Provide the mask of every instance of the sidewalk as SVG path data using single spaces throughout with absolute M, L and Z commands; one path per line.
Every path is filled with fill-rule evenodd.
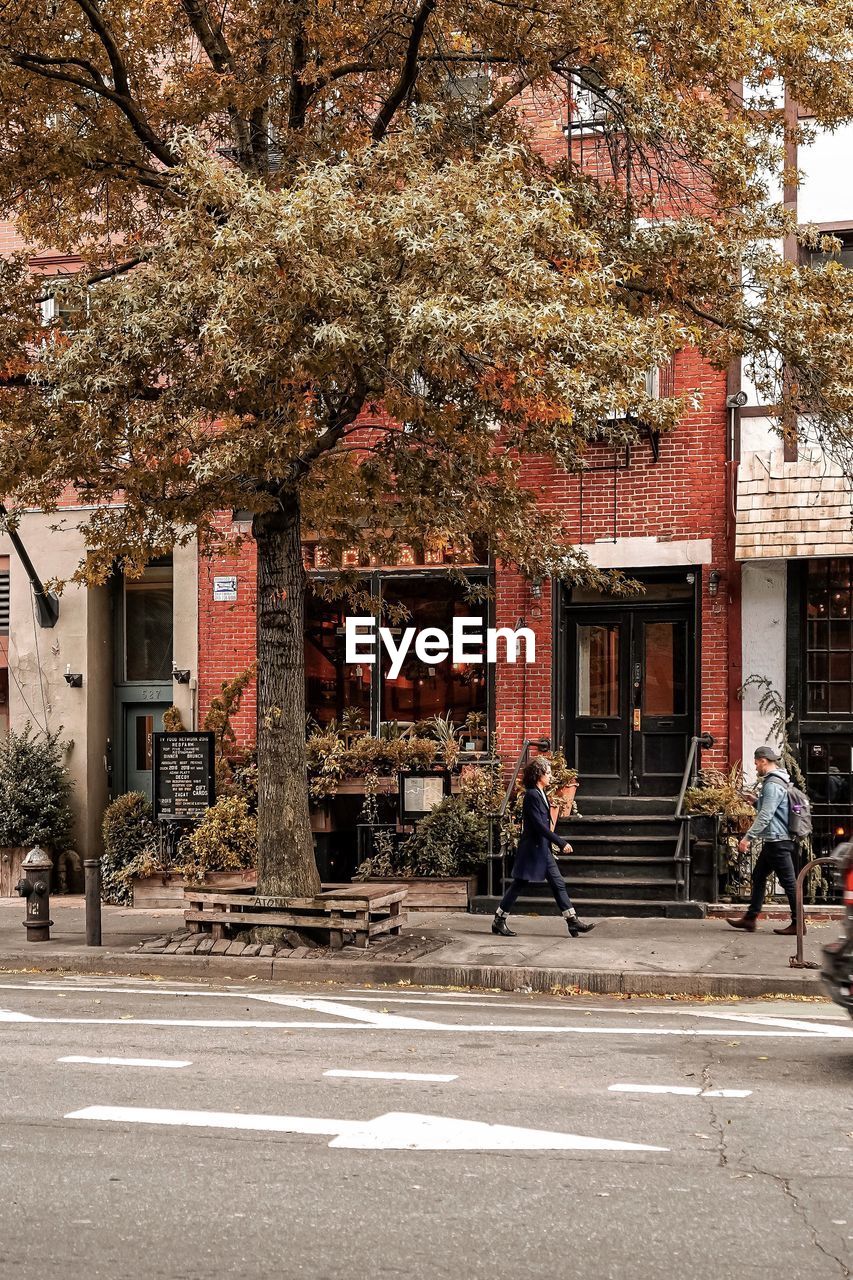
M 212 954 L 212 940 L 195 935 L 183 939 L 183 913 L 103 907 L 103 947 L 86 948 L 83 898 L 57 896 L 51 904 L 54 924 L 50 943 L 27 943 L 22 923 L 24 911 L 21 899 L 0 899 L 0 971 L 57 972 L 150 976 L 173 980 L 273 979 L 280 982 L 405 983 L 416 985 L 546 991 L 561 988 L 604 994 L 657 994 L 754 998 L 766 994 L 823 995 L 818 971 L 790 969 L 788 959 L 795 951 L 796 939 L 775 936 L 771 929 L 782 921 L 763 919 L 753 935 L 731 930 L 722 919 L 671 920 L 613 917 L 597 919 L 594 933 L 575 939 L 568 938 L 558 917 L 513 916 L 517 937 L 508 940 L 491 935 L 491 917 L 452 913 L 411 913 L 404 934 L 363 951 L 350 946 L 334 953 L 325 948 L 285 950 L 228 947 L 229 954 Z M 840 933 L 839 921 L 809 918 L 805 960 L 819 960 L 821 945 Z

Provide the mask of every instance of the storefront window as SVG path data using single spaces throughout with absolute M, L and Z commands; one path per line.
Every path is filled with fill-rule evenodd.
M 403 727 L 436 715 L 449 715 L 455 724 L 461 725 L 472 711 L 485 715 L 487 704 L 487 669 L 485 663 L 454 663 L 451 656 L 433 666 L 426 665 L 418 659 L 412 646 L 397 678 L 389 679 L 390 660 L 383 654 L 380 718 L 382 724 L 397 722 Z M 408 616 L 393 628 L 396 639 L 406 627 L 439 629 L 452 636 L 453 617 L 477 617 L 482 619 L 484 632 L 487 624 L 485 604 L 465 600 L 465 587 L 444 576 L 408 578 L 390 575 L 383 582 L 383 595 L 386 603 L 405 606 Z
M 321 725 L 343 722 L 345 714 L 376 734 L 385 725 L 396 722 L 402 728 L 437 715 L 444 717 L 448 714 L 458 728 L 473 711 L 482 717 L 481 726 L 486 728 L 488 699 L 487 667 L 485 663 L 453 663 L 452 655 L 432 665 L 419 661 L 413 643 L 395 680 L 390 678 L 391 658 L 376 638 L 376 663 L 346 664 L 344 620 L 348 614 L 366 615 L 368 608 L 363 604 L 353 608 L 342 602 L 326 602 L 309 588 L 306 597 L 305 652 L 307 713 Z M 484 637 L 488 623 L 486 603 L 466 600 L 466 587 L 443 573 L 410 575 L 396 572 L 364 574 L 363 589 L 369 591 L 377 608 L 382 600 L 386 606 L 380 625 L 389 628 L 396 643 L 406 628 L 439 628 L 452 639 L 454 617 L 478 618 L 482 623 Z M 394 605 L 405 610 L 405 616 L 396 616 Z
M 141 579 L 125 579 L 124 593 L 125 681 L 168 683 L 172 678 L 173 614 L 173 572 L 171 564 L 148 567 Z
M 321 725 L 327 725 L 333 720 L 340 724 L 346 710 L 359 712 L 365 728 L 370 724 L 371 700 L 371 673 L 375 668 L 368 664 L 349 666 L 345 664 L 344 618 L 346 611 L 340 604 L 324 601 L 309 588 L 306 596 L 305 653 L 306 687 L 306 706 L 308 714 Z

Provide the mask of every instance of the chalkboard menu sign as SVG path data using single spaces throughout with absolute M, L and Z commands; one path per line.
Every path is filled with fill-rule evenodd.
M 209 732 L 154 733 L 154 784 L 153 788 L 155 821 L 199 822 L 215 801 L 214 734 Z

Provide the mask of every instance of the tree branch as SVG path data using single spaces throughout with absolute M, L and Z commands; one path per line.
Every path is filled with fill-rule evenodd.
M 100 270 L 87 277 L 83 283 L 86 288 L 110 279 L 116 278 L 131 271 L 136 267 L 150 260 L 152 254 L 148 251 L 144 251 L 130 259 L 126 260 L 111 267 Z M 50 293 L 44 293 L 34 299 L 35 303 L 40 304 L 51 299 L 54 295 Z
M 62 61 L 42 58 L 38 55 L 24 53 L 8 55 L 11 64 L 42 78 L 68 84 L 92 93 L 109 101 L 118 107 L 130 124 L 133 131 L 151 153 L 167 167 L 174 167 L 179 161 L 157 136 L 139 113 L 135 103 L 109 87 L 97 71 L 97 79 L 87 78 L 69 72 L 52 69 L 52 65 Z M 65 60 L 65 65 L 74 65 L 74 60 Z
M 232 53 L 223 34 L 221 23 L 215 25 L 203 0 L 181 0 L 181 6 L 185 13 L 193 31 L 217 73 L 234 70 Z
M 95 0 L 75 0 L 77 6 L 86 17 L 93 32 L 97 37 L 105 51 L 110 64 L 115 94 L 113 100 L 126 117 L 136 135 L 165 166 L 172 167 L 177 163 L 177 159 L 166 144 L 157 136 L 131 92 L 127 68 L 113 33 Z
M 396 84 L 378 112 L 371 131 L 374 142 L 379 142 L 384 137 L 395 114 L 416 81 L 419 69 L 418 58 L 420 48 L 429 18 L 435 8 L 437 0 L 422 0 L 414 18 L 404 61 Z

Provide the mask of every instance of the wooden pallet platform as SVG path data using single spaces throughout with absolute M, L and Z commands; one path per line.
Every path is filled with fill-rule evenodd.
M 354 934 L 356 944 L 366 948 L 372 938 L 387 933 L 398 935 L 407 918 L 404 906 L 408 891 L 405 884 L 393 884 L 334 887 L 308 898 L 271 897 L 238 891 L 191 889 L 185 891 L 185 920 L 190 932 L 208 932 L 215 939 L 232 937 L 234 931 L 254 926 L 266 926 L 288 930 L 312 929 L 328 933 L 329 946 L 340 950 L 346 933 Z

